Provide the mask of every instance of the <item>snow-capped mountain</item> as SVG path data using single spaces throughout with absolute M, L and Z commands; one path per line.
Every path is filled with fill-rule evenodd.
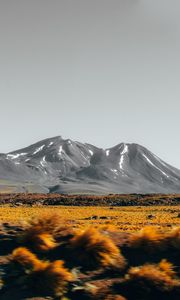
M 7 191 L 23 192 L 21 191 L 36 192 L 81 193 L 108 194 L 106 193 L 180 193 L 180 170 L 169 165 L 142 146 L 135 144 L 129 144 L 121 143 L 111 148 L 106 149 L 102 149 L 86 143 L 85 144 L 66 139 L 59 136 L 38 142 L 28 147 L 6 154 L 0 154 L 0 191 Z

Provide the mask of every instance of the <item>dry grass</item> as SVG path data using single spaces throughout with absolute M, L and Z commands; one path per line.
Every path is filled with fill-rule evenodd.
M 56 243 L 52 235 L 48 233 L 45 232 L 40 234 L 29 236 L 24 236 L 25 240 L 29 242 L 27 243 L 31 243 L 31 246 L 35 249 L 39 251 L 48 251 L 56 247 L 57 244 Z
M 24 243 L 28 245 L 35 250 L 40 251 L 48 251 L 56 247 L 57 244 L 55 240 L 55 235 L 56 237 L 57 232 L 60 228 L 60 217 L 55 214 L 47 214 L 43 216 L 43 218 L 40 217 L 36 219 L 31 219 L 25 229 L 23 235 L 20 236 L 20 242 Z
M 118 264 L 120 268 L 124 268 L 125 264 L 125 260 L 117 246 L 113 243 L 111 239 L 103 235 L 97 230 L 93 228 L 89 228 L 83 232 L 75 235 L 70 241 L 69 247 L 71 255 L 73 256 L 76 263 L 84 268 L 91 269 L 96 269 L 100 267 L 114 266 Z
M 138 207 L 116 207 L 112 208 L 106 207 L 68 207 L 64 206 L 40 207 L 18 207 L 2 206 L 0 209 L 0 222 L 9 222 L 14 223 L 21 222 L 23 223 L 31 218 L 35 219 L 40 216 L 43 219 L 48 214 L 52 215 L 55 211 L 63 225 L 69 225 L 74 228 L 80 229 L 87 228 L 91 226 L 98 228 L 130 232 L 135 232 L 146 226 L 153 226 L 158 228 L 167 229 L 171 227 L 180 226 L 180 217 L 177 216 L 180 214 L 180 206 L 160 206 Z
M 161 260 L 161 261 L 158 266 L 161 271 L 171 278 L 176 276 L 176 272 L 174 271 L 174 267 L 172 263 L 169 262 L 165 259 Z
M 131 235 L 129 239 L 129 246 L 132 248 L 139 248 L 143 249 L 143 247 L 146 251 L 150 251 L 154 250 L 155 251 L 162 246 L 162 242 L 163 236 L 160 231 L 159 231 L 155 228 L 151 226 L 150 228 L 149 226 L 142 229 L 138 232 Z
M 141 230 L 138 232 L 134 233 L 130 236 L 128 240 L 129 242 L 129 247 L 133 249 L 143 250 L 147 252 L 153 252 L 166 250 L 169 248 L 175 249 L 176 250 L 180 250 L 180 227 L 174 228 L 169 231 L 163 232 L 163 231 L 152 226 L 150 227 L 146 227 Z
M 176 276 L 176 274 L 173 270 L 173 266 L 169 262 L 165 261 L 162 261 L 158 264 L 146 264 L 142 266 L 131 267 L 125 277 L 124 281 L 121 286 L 119 286 L 120 291 L 130 300 L 133 299 L 146 299 L 148 300 L 153 299 L 155 300 L 160 298 L 165 300 L 166 299 L 179 299 L 180 293 L 180 282 Z
M 164 286 L 162 285 L 166 285 L 165 286 L 170 285 L 174 282 L 176 273 L 174 272 L 172 264 L 165 260 L 164 260 L 159 263 L 160 264 L 155 265 L 151 264 L 146 264 L 143 266 L 130 268 L 126 276 L 127 280 L 131 280 L 131 281 L 135 280 L 142 281 L 140 280 L 145 280 L 151 282 L 152 284 Z
M 78 299 L 101 299 L 154 300 L 180 299 L 180 281 L 179 276 L 180 272 L 179 263 L 180 228 L 164 230 L 153 227 L 147 227 L 138 232 L 127 234 L 119 231 L 111 232 L 99 230 L 95 228 L 81 229 L 76 230 L 71 234 L 67 236 L 64 229 L 61 225 L 65 226 L 64 219 L 49 213 L 46 217 L 31 220 L 20 232 L 4 224 L 4 239 L 1 240 L 1 248 L 6 249 L 8 261 L 2 273 L 2 278 L 4 286 L 0 292 L 0 299 L 2 292 L 15 289 L 20 293 L 26 291 L 27 293 L 31 292 L 31 297 L 54 297 L 53 299 L 63 299 L 64 296 L 71 300 Z M 22 247 L 16 248 L 18 240 Z
M 12 263 L 18 264 L 26 269 L 29 269 L 34 270 L 39 268 L 40 266 L 41 268 L 41 261 L 37 258 L 38 257 L 26 248 L 24 247 L 19 247 L 14 250 L 10 259 Z
M 178 228 L 175 228 L 169 232 L 167 233 L 166 238 L 166 243 L 172 247 L 177 248 L 175 249 L 180 250 L 180 227 L 176 227 Z
M 29 279 L 28 277 L 30 287 L 32 287 L 38 294 L 43 295 L 48 295 L 61 296 L 66 293 L 66 287 L 69 281 L 70 282 L 74 280 L 73 276 L 64 266 L 64 262 L 59 260 L 58 260 L 45 264 L 43 264 L 37 268 L 30 274 Z
M 70 271 L 64 267 L 64 263 L 62 260 L 58 260 L 51 262 L 41 260 L 37 258 L 38 257 L 26 248 L 21 247 L 14 250 L 10 258 L 10 262 L 13 263 L 13 269 L 19 269 L 19 267 L 22 267 L 24 271 L 23 278 L 25 283 L 31 288 L 39 295 L 50 295 L 59 296 L 63 295 L 66 291 L 66 287 L 69 282 L 73 281 L 74 277 Z

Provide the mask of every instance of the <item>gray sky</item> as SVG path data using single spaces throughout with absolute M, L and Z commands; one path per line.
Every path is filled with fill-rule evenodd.
M 179 133 L 180 111 L 180 0 L 0 0 L 0 106 L 1 110 L 0 123 L 1 129 L 0 138 L 1 142 L 0 153 L 14 150 L 51 136 L 61 135 L 66 138 L 92 143 L 103 148 L 112 146 L 121 142 L 135 142 L 143 145 L 168 162 L 180 169 L 180 157 L 179 153 L 180 143 Z

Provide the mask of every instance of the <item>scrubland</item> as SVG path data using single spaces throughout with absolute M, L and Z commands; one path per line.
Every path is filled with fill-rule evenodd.
M 121 300 L 180 299 L 180 240 L 179 207 L 170 207 L 122 207 L 118 208 L 102 207 L 80 208 L 68 207 L 1 207 L 0 256 L 0 273 L 1 281 L 0 300 L 51 299 L 71 300 L 78 299 Z
M 34 207 L 24 206 L 11 207 L 8 205 L 0 207 L 0 218 L 1 222 L 23 223 L 32 217 L 37 217 L 42 216 L 45 214 L 52 214 L 54 211 L 59 217 L 64 225 L 69 225 L 73 228 L 87 228 L 92 225 L 96 228 L 132 232 L 141 229 L 142 227 L 151 225 L 164 229 L 176 226 L 180 226 L 180 206 L 140 206 L 116 207 L 100 206 L 102 207 L 94 206 L 87 206 L 83 207 L 77 206 L 32 206 Z

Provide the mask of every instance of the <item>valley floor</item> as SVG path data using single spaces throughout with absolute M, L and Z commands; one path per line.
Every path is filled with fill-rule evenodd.
M 78 206 L 37 206 L 39 205 L 31 206 L 20 206 L 14 207 L 7 205 L 0 205 L 0 223 L 10 222 L 12 224 L 24 223 L 30 219 L 36 217 L 42 217 L 53 213 L 57 214 L 64 225 L 69 225 L 73 228 L 82 229 L 92 226 L 101 229 L 115 231 L 135 232 L 145 226 L 154 226 L 161 229 L 171 229 L 171 227 L 180 226 L 180 206 L 130 206 L 126 207 L 122 206 L 121 207 L 93 206 L 86 206 L 82 207 Z

